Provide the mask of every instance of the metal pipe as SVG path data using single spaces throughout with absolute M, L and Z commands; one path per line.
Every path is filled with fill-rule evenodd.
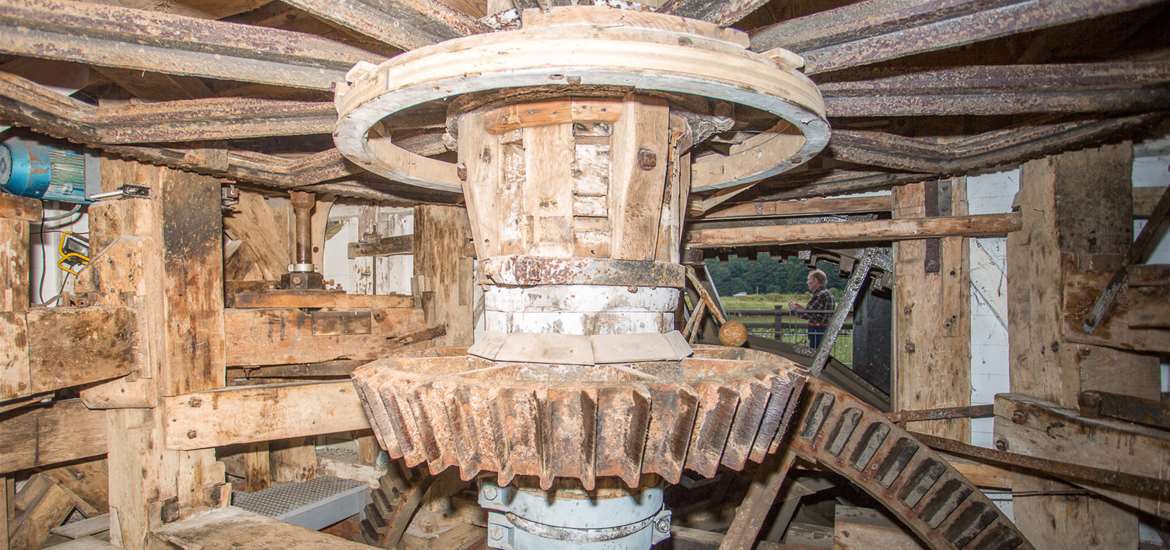
M 312 263 L 312 233 L 311 214 L 315 204 L 315 194 L 309 192 L 295 191 L 289 192 L 295 218 L 295 264 L 304 265 Z

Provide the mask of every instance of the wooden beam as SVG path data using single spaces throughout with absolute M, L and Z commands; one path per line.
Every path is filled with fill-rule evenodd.
M 129 103 L 110 106 L 95 106 L 55 92 L 51 89 L 16 75 L 0 72 L 0 111 L 20 112 L 22 116 L 55 119 L 59 125 L 70 128 L 70 138 L 87 143 L 112 144 L 204 141 L 258 137 L 329 134 L 336 122 L 337 116 L 332 103 L 291 101 L 234 97 L 230 98 L 207 98 L 146 103 Z
M 735 515 L 725 537 L 719 545 L 720 550 L 749 550 L 754 547 L 760 531 L 763 527 L 774 502 L 795 460 L 795 453 L 788 451 L 770 455 L 760 466 L 740 505 L 736 508 Z
M 346 72 L 359 61 L 380 62 L 382 58 L 363 50 L 307 34 L 162 13 L 110 5 L 67 0 L 4 0 L 0 5 L 0 53 L 71 61 L 102 66 L 311 89 L 330 90 L 333 82 L 343 79 Z
M 744 246 L 870 242 L 915 240 L 936 237 L 970 237 L 1003 235 L 1020 229 L 1020 215 L 1015 213 L 1000 214 L 864 221 L 833 223 L 809 223 L 760 227 L 745 227 L 690 230 L 687 234 L 687 245 L 693 248 L 710 248 Z
M 807 74 L 815 74 L 875 63 L 922 53 L 941 50 L 1133 10 L 1156 4 L 1156 0 L 1070 0 L 1056 5 L 1040 0 L 1010 2 L 1001 0 L 935 0 L 909 3 L 898 0 L 869 0 L 784 21 L 752 34 L 752 50 L 764 51 L 779 47 L 793 50 L 805 57 Z
M 436 340 L 436 345 L 469 345 L 473 342 L 472 256 L 466 252 L 471 238 L 471 230 L 466 209 L 458 207 L 427 205 L 416 207 L 414 211 L 414 240 L 419 244 L 414 253 L 414 272 L 412 290 L 421 303 L 427 324 L 431 326 L 445 325 L 446 335 Z
M 493 30 L 472 17 L 434 0 L 394 0 L 378 2 L 370 2 L 362 0 L 289 0 L 288 3 L 307 12 L 390 45 L 406 50 L 414 49 L 451 39 L 474 34 L 489 32 Z
M 150 548 L 171 548 L 181 550 L 205 550 L 235 548 L 248 548 L 258 550 L 276 550 L 284 548 L 328 548 L 338 550 L 369 550 L 369 546 L 348 541 L 342 538 L 319 532 L 233 507 L 228 507 L 165 526 L 150 534 Z
M 833 548 L 880 548 L 884 550 L 919 550 L 923 549 L 913 534 L 903 528 L 897 523 L 887 518 L 885 514 L 876 510 L 837 504 L 834 510 L 834 533 Z
M 895 360 L 891 397 L 893 411 L 970 406 L 971 391 L 970 360 L 970 285 L 967 242 L 962 236 L 948 236 L 937 243 L 935 256 L 931 258 L 929 241 L 919 240 L 898 241 L 894 246 L 894 319 L 896 339 L 893 344 Z M 964 177 L 941 181 L 899 186 L 894 189 L 894 221 L 900 221 L 902 217 L 926 221 L 944 218 L 920 218 L 931 212 L 957 215 L 966 213 L 966 185 Z M 958 418 L 910 423 L 906 428 L 965 442 L 969 440 L 969 419 Z M 949 192 L 926 193 L 926 185 L 949 187 Z
M 822 83 L 818 86 L 825 98 L 827 115 L 831 117 L 995 115 L 1042 113 L 1136 112 L 1155 110 L 1170 98 L 1170 63 L 1162 61 L 1113 62 L 1103 63 L 987 66 L 948 68 L 917 67 L 860 71 L 850 74 L 851 80 Z
M 226 309 L 223 317 L 227 340 L 226 359 L 228 365 L 274 365 L 323 362 L 342 359 L 371 360 L 382 356 L 392 350 L 434 337 L 427 330 L 422 310 L 410 308 L 375 308 L 318 310 L 307 312 L 298 308 L 233 309 Z
M 382 237 L 374 241 L 366 241 L 352 242 L 348 244 L 348 257 L 352 259 L 360 257 L 375 256 L 376 257 L 413 254 L 414 248 L 414 235 L 401 235 L 400 236 Z
M 283 440 L 269 442 L 269 448 L 270 470 L 273 481 L 279 483 L 302 482 L 315 478 L 319 466 L 315 443 L 317 437 L 296 437 Z
M 276 384 L 237 387 L 170 397 L 164 400 L 167 431 L 166 446 L 171 449 L 188 450 L 302 437 L 370 428 L 352 383 L 347 381 L 300 384 Z
M 733 0 L 729 1 L 715 0 L 669 0 L 656 9 L 660 13 L 664 13 L 706 21 L 722 26 L 731 26 L 768 2 L 764 0 Z
M 14 521 L 10 538 L 12 550 L 33 550 L 43 548 L 50 535 L 50 530 L 64 522 L 76 506 L 76 497 L 69 491 L 58 484 L 50 478 L 40 473 L 31 477 L 18 494 L 18 498 L 24 505 L 22 512 Z
M 875 196 L 869 197 L 829 198 L 818 197 L 796 200 L 777 200 L 734 203 L 711 211 L 697 218 L 702 220 L 751 219 L 792 216 L 817 216 L 837 214 L 884 213 L 892 211 L 892 196 Z
M 230 307 L 243 309 L 274 308 L 322 308 L 345 309 L 396 309 L 411 308 L 413 304 L 413 296 L 401 294 L 355 294 L 333 291 L 271 290 L 269 291 L 242 291 L 227 295 Z
M 42 214 L 42 202 L 35 199 L 8 194 L 0 194 L 0 219 L 30 222 L 39 222 Z
M 1023 219 L 1023 230 L 1007 236 L 1008 269 L 1007 286 L 1014 305 L 1008 311 L 1008 323 L 1011 390 L 1068 408 L 1075 407 L 1081 391 L 1094 389 L 1158 399 L 1158 358 L 1070 342 L 1061 329 L 1065 315 L 1062 296 L 1068 275 L 1079 265 L 1090 266 L 1124 254 L 1132 239 L 1131 146 L 1127 143 L 1066 153 L 1025 163 L 1021 169 L 1020 190 L 1014 201 Z M 1052 494 L 1077 490 L 1074 486 L 1018 472 L 1012 482 L 1012 491 L 1037 493 L 1013 504 L 1016 524 L 1036 547 L 1071 547 L 1095 536 L 1101 547 L 1131 547 L 1137 544 L 1137 518 L 1133 512 L 1099 497 Z
M 13 472 L 98 456 L 106 453 L 107 444 L 106 425 L 106 411 L 89 410 L 77 399 L 55 402 L 51 406 L 31 408 L 0 421 L 0 473 Z

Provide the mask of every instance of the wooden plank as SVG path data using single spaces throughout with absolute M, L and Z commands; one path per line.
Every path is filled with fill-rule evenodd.
M 879 548 L 886 550 L 919 550 L 923 548 L 914 536 L 877 510 L 843 505 L 836 505 L 834 515 L 834 525 L 833 548 L 837 550 L 857 550 Z
M 260 193 L 241 191 L 239 200 L 231 214 L 223 217 L 223 223 L 228 235 L 242 243 L 239 252 L 227 265 L 228 271 L 226 277 L 230 280 L 245 279 L 251 265 L 259 274 L 259 279 L 267 281 L 278 281 L 281 275 L 285 273 L 291 260 L 289 249 L 289 232 L 286 225 L 277 224 L 274 209 Z
M 51 533 L 71 539 L 79 539 L 102 533 L 108 531 L 110 518 L 108 514 L 102 514 L 93 517 L 65 524 L 51 530 Z M 61 545 L 54 545 L 55 548 Z
M 869 197 L 830 198 L 819 197 L 798 200 L 778 201 L 759 201 L 735 203 L 708 212 L 696 219 L 709 220 L 734 219 L 752 219 L 791 216 L 816 216 L 838 214 L 883 213 L 891 212 L 893 207 L 893 196 L 875 196 Z
M 1153 187 L 1133 187 L 1133 216 L 1140 219 L 1149 218 L 1162 195 L 1166 190 L 1166 186 L 1157 186 Z
M 695 229 L 688 231 L 688 246 L 695 248 L 711 248 L 745 246 L 873 242 L 914 240 L 938 237 L 973 237 L 1002 235 L 1017 231 L 1022 227 L 1019 213 L 997 214 L 846 222 L 836 223 L 811 223 L 757 227 L 743 227 L 708 229 Z
M 727 534 L 719 546 L 720 550 L 748 550 L 754 547 L 756 539 L 766 520 L 774 502 L 795 460 L 795 454 L 790 452 L 771 454 L 757 470 L 757 476 L 753 479 L 743 500 L 736 510 L 734 518 L 728 529 Z
M 385 43 L 405 50 L 409 50 L 468 35 L 487 32 L 492 30 L 476 19 L 437 1 L 431 0 L 396 0 L 377 2 L 358 0 L 290 0 L 290 4 L 307 12 Z
M 42 213 L 42 205 L 41 201 L 34 199 L 5 193 L 0 195 L 0 219 L 30 222 L 39 223 Z
M 625 101 L 623 117 L 614 125 L 611 141 L 611 174 L 608 210 L 611 222 L 611 237 L 610 256 L 615 259 L 649 260 L 655 257 L 668 155 L 669 111 L 665 102 L 644 97 L 630 97 Z
M 710 0 L 667 0 L 657 11 L 689 18 L 703 20 L 722 26 L 729 26 L 739 21 L 760 7 L 767 3 L 766 0 L 734 0 L 730 1 Z
M 52 406 L 34 408 L 5 419 L 0 425 L 0 473 L 17 471 L 97 456 L 105 453 L 107 442 L 105 423 L 105 411 L 88 410 L 78 399 L 55 402 Z
M 250 492 L 262 490 L 268 487 L 273 480 L 271 469 L 271 460 L 268 442 L 259 442 L 246 445 L 246 449 L 243 453 L 244 479 L 243 490 Z
M 27 315 L 28 328 L 29 384 L 26 394 L 42 393 L 115 378 L 134 372 L 143 361 L 145 352 L 142 337 L 138 330 L 137 310 L 128 307 L 96 305 L 82 308 L 69 307 L 33 308 Z
M 315 477 L 319 466 L 315 446 L 316 437 L 299 437 L 280 441 L 274 441 L 270 443 L 270 470 L 273 481 L 277 483 L 302 482 Z
M 268 308 L 264 309 L 226 309 L 223 316 L 225 329 L 228 340 L 226 362 L 230 365 L 276 365 L 331 361 L 340 359 L 371 360 L 410 343 L 426 330 L 422 309 L 384 308 L 308 312 L 294 308 Z M 324 324 L 315 318 L 329 317 L 341 311 L 365 316 L 366 320 L 361 326 L 352 325 L 352 329 L 324 330 Z M 328 327 L 336 327 L 331 320 Z
M 574 251 L 573 218 L 573 188 L 572 171 L 574 146 L 573 125 L 568 123 L 529 127 L 522 129 L 523 136 L 525 183 L 522 190 L 523 219 L 528 220 L 527 251 L 531 255 L 551 257 L 571 257 Z
M 0 279 L 6 283 L 0 294 L 0 312 L 11 312 L 23 314 L 29 308 L 29 273 L 28 256 L 30 232 L 29 222 L 21 220 L 0 218 Z
M 970 344 L 969 277 L 965 238 L 948 236 L 939 245 L 939 270 L 927 271 L 924 264 L 928 241 L 916 240 L 895 242 L 895 345 L 895 369 L 892 396 L 892 410 L 917 410 L 970 405 Z M 894 189 L 894 219 L 905 217 L 919 220 L 927 211 L 925 185 L 921 183 L 901 186 Z M 909 423 L 909 429 L 965 442 L 969 440 L 969 419 L 953 419 Z M 952 190 L 950 208 L 958 214 L 965 213 L 965 181 L 961 178 L 948 180 Z
M 1024 230 L 1008 235 L 1008 294 L 1015 297 L 1008 312 L 1011 390 L 1066 407 L 1075 407 L 1080 390 L 1098 389 L 1157 399 L 1158 359 L 1095 346 L 1070 343 L 1062 333 L 1063 307 L 1060 299 L 1069 267 L 1109 254 L 1123 254 L 1132 236 L 1131 146 L 1122 144 L 1071 152 L 1026 163 L 1021 169 L 1020 188 L 1014 204 L 1022 215 Z M 1075 489 L 1069 485 L 1018 473 L 1012 481 L 1013 492 L 1038 492 L 1035 496 L 1013 502 L 1016 524 L 1037 548 L 1082 546 L 1086 540 L 1095 540 L 1101 549 L 1137 546 L 1137 518 L 1132 512 L 1103 499 L 1087 496 L 1045 495 Z
M 14 508 L 15 491 L 13 486 L 14 482 L 13 478 L 9 476 L 0 476 L 0 550 L 11 550 L 10 543 L 10 523 L 15 519 Z
M 254 550 L 284 550 L 291 548 L 310 550 L 368 550 L 368 546 L 356 543 L 233 507 L 228 507 L 162 527 L 151 534 L 148 549 L 153 550 L 232 550 L 243 548 Z
M 79 499 L 87 504 L 96 513 L 106 513 L 108 509 L 108 493 L 109 487 L 108 464 L 104 458 L 66 464 L 40 472 L 51 478 L 63 487 L 69 490 Z
M 349 243 L 347 249 L 349 258 L 353 259 L 358 257 L 373 256 L 377 257 L 413 254 L 413 235 L 399 235 L 401 236 L 383 237 L 371 242 L 362 241 Z
M 472 258 L 468 257 L 467 246 L 471 234 L 466 209 L 448 206 L 427 205 L 415 207 L 414 217 L 415 239 L 420 245 L 415 253 L 413 291 L 420 301 L 427 326 L 446 325 L 446 336 L 434 340 L 435 345 L 466 346 L 473 342 Z
M 379 57 L 363 50 L 309 34 L 216 21 L 116 6 L 74 1 L 5 0 L 0 16 L 0 50 L 9 54 L 62 60 L 103 66 L 329 91 L 334 81 L 342 80 L 349 68 L 360 61 L 379 62 Z
M 165 419 L 167 427 L 166 447 L 170 449 L 187 450 L 317 435 L 370 428 L 351 381 L 301 384 L 276 384 L 235 387 L 164 398 Z
M 413 307 L 413 296 L 398 294 L 352 294 L 334 291 L 269 290 L 267 291 L 243 291 L 229 294 L 227 298 L 231 308 L 252 309 L 277 308 L 310 308 L 355 309 L 389 309 Z
M 35 550 L 43 547 L 50 534 L 51 529 L 61 524 L 74 509 L 75 503 L 71 493 L 46 476 L 35 474 L 21 490 L 18 497 L 27 504 L 13 526 L 9 542 L 13 550 Z

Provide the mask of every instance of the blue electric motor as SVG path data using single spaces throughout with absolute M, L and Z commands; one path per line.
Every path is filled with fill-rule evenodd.
M 68 149 L 56 147 L 17 137 L 12 137 L 0 143 L 0 188 L 9 193 L 33 198 L 79 204 L 89 204 L 86 193 L 86 159 L 84 154 Z

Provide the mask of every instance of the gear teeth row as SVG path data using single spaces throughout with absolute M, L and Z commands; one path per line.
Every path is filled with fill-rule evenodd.
M 656 377 L 606 382 L 546 383 L 502 377 L 498 380 L 463 376 L 461 372 L 426 376 L 396 367 L 398 359 L 386 359 L 355 370 L 353 378 L 377 439 L 393 458 L 402 458 L 408 467 L 425 463 L 433 474 L 455 465 L 465 481 L 485 472 L 497 472 L 502 486 L 517 476 L 538 477 L 541 487 L 549 490 L 557 479 L 575 479 L 591 491 L 599 477 L 617 477 L 635 488 L 644 474 L 654 474 L 677 484 L 685 468 L 709 478 L 722 466 L 741 470 L 749 460 L 758 462 L 779 447 L 803 389 L 804 375 L 797 367 L 772 359 L 763 365 L 756 361 L 711 359 L 726 368 L 689 384 L 656 382 Z M 471 361 L 467 370 L 483 365 Z
M 986 496 L 959 473 L 939 454 L 887 419 L 883 414 L 823 380 L 809 380 L 809 387 L 798 431 L 790 442 L 797 455 L 822 465 L 846 478 L 878 500 L 933 549 L 1028 550 L 1032 547 L 1014 525 Z

